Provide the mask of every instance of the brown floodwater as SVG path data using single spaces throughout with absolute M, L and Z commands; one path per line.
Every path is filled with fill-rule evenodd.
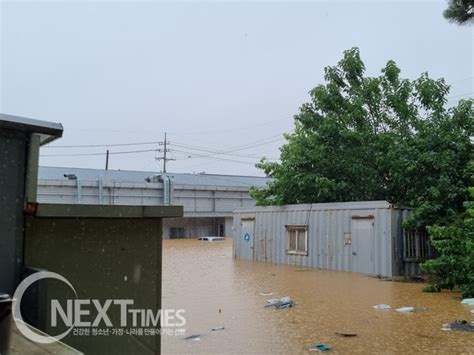
M 162 350 L 164 354 L 179 353 L 305 353 L 314 344 L 322 343 L 333 347 L 331 352 L 350 353 L 358 352 L 365 353 L 474 353 L 474 333 L 454 331 L 441 331 L 441 324 L 459 319 L 472 320 L 468 307 L 460 305 L 460 294 L 452 292 L 434 293 L 422 293 L 422 284 L 383 281 L 356 273 L 329 271 L 236 260 L 232 256 L 232 241 L 212 242 L 189 240 L 165 240 L 163 244 L 163 308 L 185 309 L 186 322 L 186 335 L 201 334 L 201 341 L 186 341 L 183 336 L 162 336 Z M 297 303 L 294 308 L 285 309 L 265 308 L 266 299 L 289 296 Z M 392 309 L 404 306 L 424 307 L 423 311 L 402 315 Z M 371 306 L 381 303 L 390 304 L 391 311 L 376 310 Z M 345 338 L 338 336 L 335 332 L 357 332 L 357 337 Z M 214 327 L 225 326 L 225 330 L 211 331 Z M 267 296 L 260 295 L 269 292 L 274 294 Z

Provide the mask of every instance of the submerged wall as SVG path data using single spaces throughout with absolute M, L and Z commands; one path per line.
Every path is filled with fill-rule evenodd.
M 27 217 L 25 243 L 25 266 L 30 269 L 41 269 L 58 273 L 70 281 L 81 299 L 99 299 L 102 303 L 109 299 L 130 299 L 134 301 L 133 308 L 151 309 L 157 312 L 161 307 L 161 240 L 162 218 L 178 216 L 182 213 L 181 207 L 155 207 L 50 205 L 43 210 L 41 204 L 37 215 Z M 79 336 L 71 333 L 62 341 L 88 354 L 139 354 L 158 354 L 160 350 L 160 337 L 143 335 L 103 336 Z M 43 301 L 53 298 L 65 301 L 75 296 L 61 282 L 49 281 L 41 288 L 35 315 L 39 328 L 53 335 L 61 333 L 61 329 L 51 327 L 49 302 Z M 120 320 L 119 308 L 116 307 L 107 312 L 114 324 L 114 328 L 119 328 Z M 103 323 L 98 328 L 106 328 Z

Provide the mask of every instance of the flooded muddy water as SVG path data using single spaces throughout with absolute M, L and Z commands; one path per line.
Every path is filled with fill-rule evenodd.
M 361 274 L 300 268 L 286 265 L 277 265 L 236 260 L 232 258 L 232 241 L 212 242 L 189 240 L 165 240 L 163 244 L 163 308 L 185 309 L 186 322 L 186 335 L 201 334 L 201 341 L 185 341 L 183 336 L 162 336 L 162 352 L 166 354 L 177 353 L 306 353 L 312 345 L 321 343 L 333 347 L 332 352 L 347 353 L 351 352 L 372 353 L 474 353 L 474 333 L 441 330 L 441 325 L 458 319 L 473 320 L 467 307 L 460 304 L 460 293 L 422 293 L 422 284 L 381 281 Z M 265 307 L 267 299 L 289 296 L 297 303 L 293 308 L 279 310 Z M 425 307 L 421 312 L 402 314 L 392 310 L 404 306 Z M 376 310 L 371 306 L 383 303 L 393 306 L 391 311 Z M 357 332 L 357 337 L 339 337 L 336 332 Z M 211 332 L 211 328 L 225 326 L 224 330 Z M 271 293 L 267 297 L 260 293 Z

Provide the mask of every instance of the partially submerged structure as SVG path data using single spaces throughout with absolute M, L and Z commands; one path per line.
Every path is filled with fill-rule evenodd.
M 64 128 L 59 124 L 0 114 L 0 271 L 0 294 L 5 293 L 12 295 L 22 279 L 39 271 L 50 271 L 58 274 L 70 281 L 82 299 L 95 299 L 102 303 L 111 299 L 132 300 L 138 307 L 156 312 L 161 309 L 161 250 L 162 222 L 164 218 L 177 218 L 182 216 L 182 206 L 140 206 L 101 205 L 91 202 L 85 205 L 69 204 L 65 201 L 53 205 L 38 203 L 37 192 L 39 147 L 61 136 Z M 63 341 L 88 354 L 123 353 L 160 354 L 160 336 L 152 337 L 137 333 L 117 337 L 105 336 L 100 337 L 75 335 L 72 331 Z M 52 298 L 71 302 L 77 295 L 67 293 L 51 280 L 42 280 L 34 283 L 24 298 L 16 301 L 21 303 L 21 314 L 28 323 L 52 335 L 56 334 L 48 317 Z M 116 322 L 121 317 L 117 310 L 109 315 Z
M 158 174 L 154 172 L 92 169 L 61 167 L 39 167 L 38 193 L 38 200 L 42 203 L 92 204 L 103 205 L 134 205 L 138 206 L 167 205 L 181 205 L 184 209 L 184 214 L 182 218 L 170 218 L 163 221 L 163 238 L 196 238 L 206 236 L 233 237 L 232 225 L 233 211 L 238 208 L 250 208 L 255 206 L 255 201 L 249 196 L 249 191 L 252 186 L 259 187 L 265 186 L 270 179 L 264 177 L 210 174 L 202 173 L 195 174 L 179 173 Z
M 118 206 L 39 204 L 34 214 L 26 216 L 24 259 L 24 271 L 25 275 L 41 270 L 53 271 L 65 277 L 79 293 L 80 297 L 86 299 L 94 299 L 104 302 L 108 300 L 133 300 L 133 308 L 151 310 L 156 314 L 161 308 L 162 242 L 161 244 L 162 222 L 165 218 L 181 216 L 182 206 Z M 120 336 L 81 336 L 72 332 L 62 341 L 88 354 L 104 354 L 108 353 L 121 354 L 160 354 L 160 336 L 147 336 L 143 334 L 133 333 Z M 28 306 L 27 321 L 48 334 L 58 334 L 58 327 L 52 326 L 49 317 L 51 313 L 51 304 L 47 301 L 53 296 L 64 304 L 74 296 L 64 284 L 46 281 L 38 281 L 32 291 L 38 296 Z M 122 320 L 119 307 L 110 307 L 107 313 L 116 328 Z M 130 329 L 132 323 L 128 318 Z
M 420 262 L 432 256 L 433 252 L 426 234 L 421 231 L 405 231 L 401 223 L 409 216 L 410 210 L 397 208 L 385 201 L 365 201 L 360 202 L 326 203 L 260 207 L 236 210 L 234 214 L 234 257 L 241 259 L 334 270 L 349 271 L 384 276 L 393 276 L 418 273 Z

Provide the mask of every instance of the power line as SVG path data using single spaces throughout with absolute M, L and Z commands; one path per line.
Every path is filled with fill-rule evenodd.
M 197 146 L 189 145 L 181 143 L 173 143 L 177 146 L 183 147 L 181 148 L 198 150 L 213 153 L 208 156 L 223 155 L 232 155 L 228 153 L 232 153 L 238 151 L 250 149 L 255 147 L 264 145 L 276 142 L 284 138 L 279 134 L 265 139 L 239 146 L 238 146 L 224 150 L 215 150 Z
M 103 156 L 107 154 L 106 152 L 102 153 L 88 153 L 68 154 L 53 154 L 41 155 L 41 157 L 63 157 L 84 156 Z M 157 149 L 150 149 L 148 150 L 141 150 L 127 151 L 109 152 L 110 155 L 125 154 L 130 154 L 148 152 L 153 152 L 160 151 Z
M 240 158 L 257 159 L 261 158 L 255 155 L 231 154 L 231 153 L 273 143 L 283 139 L 282 133 L 258 141 L 252 142 L 237 146 L 232 147 L 225 150 L 217 150 L 209 148 L 191 145 L 183 143 L 172 143 L 176 146 L 187 150 L 173 150 L 175 153 L 186 156 L 178 160 L 193 159 L 213 159 L 237 163 L 254 165 L 255 162 L 240 160 L 217 156 L 222 155 L 234 156 Z M 41 155 L 41 157 L 76 157 L 99 156 L 126 154 L 130 154 L 150 152 L 159 152 L 163 155 L 155 158 L 158 161 L 163 160 L 163 166 L 162 171 L 166 173 L 166 162 L 177 159 L 168 158 L 167 154 L 173 151 L 167 147 L 172 144 L 167 139 L 166 132 L 164 141 L 109 144 L 82 145 L 48 146 L 43 148 L 93 148 L 108 147 L 131 146 L 157 144 L 163 148 L 140 150 L 110 152 L 63 154 L 51 154 Z M 206 152 L 211 154 L 196 153 L 192 151 Z
M 196 153 L 189 152 L 177 150 L 174 150 L 174 152 L 186 155 L 188 156 L 179 160 L 193 159 L 193 158 L 197 159 L 201 158 L 212 159 L 227 161 L 238 163 L 255 165 L 255 162 L 245 161 L 227 158 L 204 155 Z
M 209 155 L 211 156 L 220 155 L 224 155 L 243 158 L 261 158 L 261 156 L 265 154 L 260 155 L 252 154 L 253 155 L 236 154 L 221 152 L 213 150 L 198 147 L 194 146 L 184 145 L 176 143 L 174 143 L 175 146 L 186 149 L 195 150 L 208 153 L 213 153 Z M 274 157 L 273 157 L 273 159 L 279 159 Z
M 124 143 L 102 144 L 96 144 L 74 145 L 48 145 L 41 148 L 54 149 L 85 148 L 101 148 L 126 146 L 130 146 L 149 145 L 156 144 L 163 145 L 163 141 L 151 141 L 147 142 L 142 142 Z M 274 136 L 270 137 L 263 140 L 264 141 L 278 136 L 281 137 L 281 134 Z M 253 143 L 249 143 L 243 146 L 255 144 Z M 257 142 L 259 146 L 262 140 Z M 238 146 L 235 148 L 240 148 L 242 146 Z M 267 144 L 266 142 L 261 144 Z M 189 147 L 193 146 L 188 145 Z M 270 143 L 272 142 L 267 142 Z M 185 145 L 187 144 L 182 144 Z
M 129 143 L 109 144 L 88 145 L 72 145 L 52 146 L 45 146 L 41 148 L 91 148 L 108 147 L 129 146 L 148 145 L 155 144 L 159 144 L 159 142 L 155 141 L 153 142 L 147 142 Z

